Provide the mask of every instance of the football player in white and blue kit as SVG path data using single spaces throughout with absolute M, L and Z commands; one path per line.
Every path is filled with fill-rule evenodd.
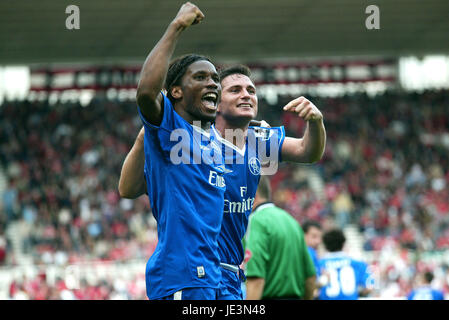
M 374 286 L 374 280 L 373 276 L 369 271 L 368 265 L 364 262 L 353 259 L 346 254 L 342 252 L 346 240 L 343 231 L 339 229 L 328 230 L 324 235 L 322 239 L 325 247 L 328 252 L 323 258 L 319 260 L 319 264 L 321 272 L 321 277 L 327 277 L 326 281 L 321 280 L 323 285 L 320 292 L 319 300 L 356 300 L 361 296 L 365 296 L 370 293 Z
M 205 300 L 216 299 L 218 286 L 221 278 L 217 240 L 221 225 L 225 186 L 223 166 L 219 153 L 210 148 L 210 136 L 205 130 L 215 118 L 218 100 L 221 90 L 218 74 L 214 66 L 207 58 L 196 55 L 188 55 L 180 58 L 169 64 L 176 43 L 182 31 L 191 25 L 200 22 L 204 16 L 194 4 L 186 3 L 181 8 L 161 39 L 149 54 L 143 66 L 137 90 L 137 100 L 139 113 L 144 126 L 144 174 L 146 182 L 146 188 L 154 216 L 157 222 L 158 244 L 146 267 L 147 298 L 168 300 L 179 299 Z M 167 97 L 161 91 L 164 86 L 167 90 Z
M 306 131 L 303 138 L 285 137 L 284 127 L 264 128 L 249 125 L 251 120 L 257 116 L 258 106 L 256 88 L 250 77 L 250 70 L 245 66 L 240 65 L 221 70 L 220 74 L 222 93 L 215 122 L 212 128 L 214 135 L 222 144 L 227 163 L 227 169 L 233 170 L 225 176 L 227 188 L 225 194 L 224 215 L 218 243 L 222 269 L 222 281 L 218 298 L 222 300 L 238 300 L 243 298 L 241 283 L 245 276 L 239 266 L 243 263 L 244 255 L 242 241 L 248 226 L 248 222 L 261 174 L 274 174 L 281 159 L 294 162 L 312 163 L 319 160 L 324 152 L 325 138 L 325 131 L 320 111 L 309 101 L 303 97 L 293 100 L 285 106 L 283 110 L 295 112 L 308 122 Z
M 278 163 L 282 146 L 285 138 L 285 132 L 283 127 L 272 128 L 249 126 L 250 122 L 257 114 L 257 104 L 256 89 L 250 78 L 250 70 L 244 66 L 236 66 L 224 70 L 220 73 L 222 82 L 226 85 L 227 92 L 224 98 L 220 103 L 215 124 L 212 128 L 214 136 L 221 147 L 225 156 L 226 167 L 229 172 L 225 176 L 227 187 L 224 200 L 223 220 L 220 235 L 218 240 L 222 271 L 222 281 L 218 296 L 219 300 L 243 300 L 241 284 L 245 279 L 243 270 L 240 269 L 240 265 L 243 261 L 244 255 L 242 240 L 247 229 L 249 216 L 252 211 L 254 201 L 262 169 L 261 164 L 271 155 L 272 160 Z M 233 96 L 239 96 L 244 97 L 236 100 L 234 104 L 229 103 Z
M 422 274 L 420 274 L 418 279 L 420 282 L 417 287 L 412 290 L 407 296 L 407 300 L 444 300 L 444 293 L 440 290 L 431 287 L 432 282 L 434 277 L 432 271 L 427 271 Z

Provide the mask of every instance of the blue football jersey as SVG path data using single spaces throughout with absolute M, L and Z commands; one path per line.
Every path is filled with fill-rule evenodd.
M 411 291 L 410 293 L 407 297 L 408 300 L 444 300 L 444 295 L 442 291 L 434 289 L 430 287 L 426 286 L 424 286 Z
M 315 249 L 311 247 L 308 247 L 308 250 L 314 265 L 316 270 L 316 274 L 317 278 L 319 277 L 320 273 L 320 269 L 318 257 L 317 253 Z
M 328 281 L 327 285 L 321 288 L 319 298 L 321 300 L 357 300 L 359 296 L 358 291 L 360 287 L 371 287 L 373 279 L 369 271 L 366 263 L 359 261 L 353 259 L 341 252 L 327 254 L 326 256 L 319 260 L 319 263 L 321 274 L 328 274 Z
M 249 127 L 244 148 L 241 150 L 233 144 L 223 138 L 213 126 L 212 131 L 220 144 L 225 158 L 226 168 L 228 171 L 225 176 L 226 188 L 224 199 L 223 221 L 218 241 L 219 245 L 218 250 L 221 262 L 235 265 L 239 265 L 243 262 L 244 254 L 242 240 L 247 229 L 249 216 L 251 212 L 264 163 L 267 165 L 270 160 L 272 165 L 276 167 L 281 160 L 281 150 L 285 135 L 284 127 L 265 128 L 259 127 Z
M 218 237 L 221 227 L 226 186 L 224 178 L 225 172 L 223 168 L 224 159 L 219 148 L 213 146 L 209 133 L 196 126 L 190 124 L 175 111 L 169 99 L 163 95 L 163 117 L 160 126 L 155 126 L 147 122 L 138 107 L 139 113 L 145 128 L 144 146 L 145 160 L 144 173 L 147 185 L 147 191 L 153 214 L 157 222 L 158 243 L 146 266 L 146 281 L 147 295 L 149 299 L 157 299 L 170 295 L 179 290 L 189 287 L 208 287 L 217 288 L 221 279 L 220 260 L 218 253 Z

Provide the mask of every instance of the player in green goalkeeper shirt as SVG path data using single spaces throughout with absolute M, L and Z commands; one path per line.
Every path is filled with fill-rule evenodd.
M 270 182 L 266 176 L 262 176 L 259 185 L 256 195 L 253 212 L 250 218 L 245 240 L 246 252 L 246 274 L 247 278 L 246 289 L 246 300 L 271 299 L 313 299 L 313 292 L 315 288 L 316 271 L 305 242 L 303 230 L 299 224 L 290 214 L 271 203 Z

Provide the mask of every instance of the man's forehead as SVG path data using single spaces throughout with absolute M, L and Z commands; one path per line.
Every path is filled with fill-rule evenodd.
M 210 62 L 206 60 L 198 60 L 200 61 L 196 61 L 189 65 L 187 72 L 192 73 L 200 72 L 202 71 L 206 72 L 217 73 L 215 66 Z
M 247 76 L 242 74 L 231 74 L 223 79 L 221 82 L 223 87 L 236 86 L 242 86 L 246 87 L 249 85 L 255 88 L 255 86 L 251 79 Z

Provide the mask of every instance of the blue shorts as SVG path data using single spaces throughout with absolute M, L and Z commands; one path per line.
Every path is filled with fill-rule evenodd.
M 200 287 L 198 288 L 185 288 L 174 293 L 168 296 L 157 299 L 155 300 L 216 300 L 218 295 L 218 289 L 212 288 L 208 288 Z
M 243 296 L 241 286 L 242 281 L 239 276 L 236 272 L 221 268 L 222 272 L 222 279 L 220 282 L 220 287 L 218 291 L 218 295 L 217 300 L 243 300 Z M 239 271 L 242 272 L 244 271 Z

